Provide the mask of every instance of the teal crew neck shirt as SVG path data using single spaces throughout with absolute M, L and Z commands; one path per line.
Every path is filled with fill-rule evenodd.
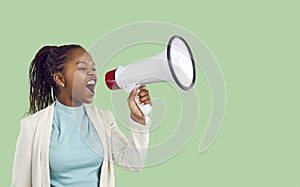
M 63 104 L 56 100 L 54 106 L 54 112 L 51 136 L 50 139 L 49 158 L 50 172 L 50 187 L 99 187 L 101 167 L 103 160 L 103 147 L 99 137 L 93 125 L 87 115 L 84 104 L 77 107 L 70 107 Z

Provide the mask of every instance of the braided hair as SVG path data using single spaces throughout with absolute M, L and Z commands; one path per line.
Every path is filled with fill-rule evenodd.
M 54 102 L 58 95 L 58 91 L 56 83 L 53 77 L 54 74 L 63 70 L 63 64 L 67 62 L 67 61 L 71 59 L 71 54 L 72 50 L 79 48 L 83 48 L 79 45 L 73 45 L 53 46 L 45 46 L 40 49 L 35 56 L 30 65 L 29 69 L 30 91 L 29 99 L 30 101 L 30 106 L 29 110 L 26 114 L 32 114 L 48 106 Z

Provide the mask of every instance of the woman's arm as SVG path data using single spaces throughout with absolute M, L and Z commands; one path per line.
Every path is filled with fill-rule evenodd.
M 140 103 L 144 104 L 148 104 L 152 105 L 148 90 L 144 86 L 140 86 L 132 91 L 128 98 L 128 105 L 131 113 L 130 116 L 130 128 L 131 130 L 128 140 L 124 135 L 119 129 L 114 118 L 113 114 L 110 112 L 111 129 L 112 155 L 115 162 L 119 165 L 126 169 L 134 171 L 139 171 L 143 168 L 146 158 L 149 141 L 149 131 L 151 122 L 149 118 L 143 114 L 135 102 L 135 97 L 138 93 Z
M 114 118 L 113 114 L 109 111 L 111 122 L 111 134 L 112 150 L 112 154 L 114 162 L 125 169 L 133 171 L 139 171 L 143 168 L 147 154 L 147 150 L 149 142 L 149 130 L 151 121 L 146 115 L 145 120 L 145 124 L 140 124 L 131 119 L 130 120 L 130 126 L 131 130 L 128 140 L 124 135 L 119 129 Z
M 32 143 L 33 135 L 32 130 L 30 124 L 26 124 L 24 119 L 22 119 L 20 123 L 20 132 L 17 140 L 15 153 L 13 167 L 12 178 L 12 182 L 11 187 L 31 187 L 32 185 L 31 178 L 32 180 L 31 174 L 32 176 L 31 169 L 31 164 L 32 160 L 31 159 Z

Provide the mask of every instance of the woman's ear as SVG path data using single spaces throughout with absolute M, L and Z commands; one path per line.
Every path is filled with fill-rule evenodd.
M 53 77 L 54 81 L 55 81 L 57 86 L 60 87 L 65 87 L 65 81 L 63 76 L 61 72 L 58 72 L 54 74 Z

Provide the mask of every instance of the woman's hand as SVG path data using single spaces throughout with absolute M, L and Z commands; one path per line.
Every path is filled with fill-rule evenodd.
M 131 114 L 130 115 L 133 120 L 141 124 L 145 125 L 145 117 L 144 115 L 137 105 L 135 101 L 135 95 L 138 93 L 140 103 L 145 105 L 148 104 L 152 105 L 152 104 L 149 93 L 145 86 L 139 86 L 139 87 L 134 89 L 130 94 L 127 100 L 128 101 L 128 105 L 131 112 Z

